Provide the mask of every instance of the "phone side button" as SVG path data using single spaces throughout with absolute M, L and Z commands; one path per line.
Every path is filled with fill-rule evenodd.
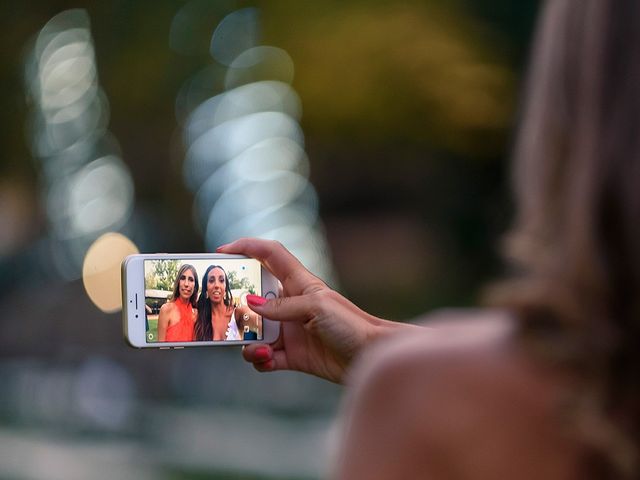
M 177 347 L 173 347 L 173 349 L 184 349 L 184 347 L 180 346 L 175 346 Z
M 163 350 L 167 350 L 171 348 L 172 347 L 159 347 L 159 349 Z

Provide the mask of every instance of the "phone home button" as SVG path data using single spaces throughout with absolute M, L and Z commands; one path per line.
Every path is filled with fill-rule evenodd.
M 272 291 L 268 291 L 264 296 L 264 298 L 269 299 L 271 299 L 276 298 L 276 294 Z

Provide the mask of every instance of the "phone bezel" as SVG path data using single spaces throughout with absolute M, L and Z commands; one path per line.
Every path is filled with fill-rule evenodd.
M 166 342 L 146 343 L 145 312 L 144 261 L 164 259 L 193 260 L 241 259 L 250 258 L 245 256 L 215 253 L 199 254 L 177 254 L 137 254 L 127 256 L 122 263 L 122 304 L 124 337 L 131 347 L 138 348 L 179 349 L 187 347 L 224 346 L 244 345 L 254 343 L 272 343 L 277 340 L 280 330 L 280 322 L 268 319 L 263 317 L 263 338 L 259 340 L 196 341 L 192 342 Z M 277 298 L 279 289 L 279 281 L 261 264 L 262 295 L 272 294 Z

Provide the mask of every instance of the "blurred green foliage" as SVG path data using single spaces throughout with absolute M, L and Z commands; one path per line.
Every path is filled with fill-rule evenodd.
M 229 285 L 231 289 L 242 289 L 252 294 L 256 293 L 254 285 L 250 281 L 247 277 L 240 278 L 235 270 L 233 270 L 228 272 Z
M 157 260 L 154 264 L 154 269 L 145 276 L 145 288 L 169 291 L 173 291 L 173 287 L 178 273 L 178 260 Z

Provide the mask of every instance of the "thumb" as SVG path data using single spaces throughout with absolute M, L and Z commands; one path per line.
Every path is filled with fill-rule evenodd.
M 269 300 L 256 295 L 247 295 L 247 301 L 249 308 L 255 312 L 269 319 L 279 321 L 287 322 L 292 321 L 305 322 L 311 319 L 315 316 L 317 310 L 310 295 L 287 297 L 280 297 Z

